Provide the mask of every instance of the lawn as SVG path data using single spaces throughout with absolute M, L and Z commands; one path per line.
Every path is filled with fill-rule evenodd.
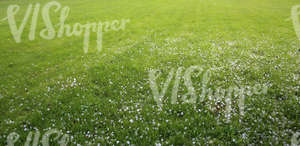
M 90 32 L 88 51 L 84 49 L 84 35 L 72 36 L 61 35 L 46 39 L 39 34 L 46 26 L 41 15 L 43 7 L 53 1 L 31 0 L 0 0 L 0 33 L 0 145 L 9 144 L 9 137 L 14 134 L 19 136 L 14 145 L 23 145 L 40 132 L 39 144 L 47 131 L 56 129 L 70 139 L 68 145 L 172 145 L 285 145 L 290 144 L 296 132 L 300 132 L 300 42 L 296 35 L 291 17 L 291 10 L 293 6 L 300 4 L 299 0 L 65 0 L 55 1 L 63 7 L 54 13 L 54 7 L 50 9 L 50 18 L 57 34 L 59 30 L 60 10 L 66 6 L 71 9 L 65 23 L 74 26 L 77 22 L 83 25 L 95 22 L 112 23 L 113 21 L 124 22 L 123 29 L 116 30 L 110 29 L 102 33 L 102 47 L 99 52 L 97 46 L 98 33 Z M 32 24 L 31 13 L 18 44 L 14 38 L 7 20 L 9 6 L 16 5 L 21 6 L 15 17 L 18 28 L 23 21 L 27 8 L 31 3 L 34 10 L 36 3 L 40 3 L 40 10 L 37 16 L 35 38 L 31 40 L 29 36 Z M 245 90 L 245 94 L 234 94 L 224 97 L 218 89 L 228 92 L 231 87 Z M 156 101 L 155 86 L 161 92 L 166 91 L 161 103 Z M 62 140 L 63 136 L 56 139 L 54 133 L 50 138 L 50 145 L 58 145 L 58 140 Z M 204 86 L 214 92 L 203 96 L 202 101 L 198 98 L 203 91 Z M 151 75 L 156 75 L 159 70 L 161 74 L 153 87 Z M 185 99 L 192 99 L 192 93 L 196 93 L 197 101 L 188 103 Z M 207 84 L 203 84 L 206 71 L 210 75 Z M 258 87 L 261 92 L 254 94 L 249 88 Z M 202 71 L 187 71 L 193 67 L 202 69 Z M 177 97 L 178 102 L 172 103 L 171 97 Z M 179 76 L 180 70 L 182 70 L 181 80 Z M 170 84 L 166 84 L 170 76 Z

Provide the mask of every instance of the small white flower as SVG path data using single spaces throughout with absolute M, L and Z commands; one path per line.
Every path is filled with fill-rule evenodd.
M 130 119 L 130 123 L 133 123 L 135 121 L 132 119 Z

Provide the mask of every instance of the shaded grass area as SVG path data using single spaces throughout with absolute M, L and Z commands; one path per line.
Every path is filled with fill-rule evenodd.
M 12 132 L 16 132 L 21 135 L 18 144 L 23 144 L 29 131 L 40 130 L 43 134 L 47 129 L 55 128 L 73 136 L 72 144 L 98 143 L 107 144 L 129 144 L 143 145 L 159 143 L 164 145 L 171 144 L 179 145 L 206 144 L 225 144 L 229 145 L 252 144 L 289 144 L 292 134 L 300 129 L 299 72 L 299 46 L 291 21 L 285 21 L 290 15 L 290 8 L 300 2 L 292 0 L 285 1 L 275 0 L 254 0 L 250 1 L 224 0 L 155 0 L 151 1 L 141 0 L 116 0 L 112 1 L 100 0 L 68 0 L 59 2 L 72 9 L 67 21 L 69 24 L 127 19 L 131 20 L 124 31 L 104 33 L 102 53 L 97 53 L 95 49 L 90 49 L 88 54 L 84 54 L 82 47 L 83 37 L 64 37 L 60 39 L 44 40 L 39 37 L 33 41 L 28 41 L 29 26 L 25 28 L 22 42 L 18 44 L 14 42 L 9 30 L 7 23 L 0 23 L 0 96 L 0 144 L 5 144 L 7 135 Z M 227 122 L 224 113 L 224 109 L 217 111 L 210 110 L 208 106 L 215 106 L 208 98 L 203 102 L 195 104 L 183 104 L 173 105 L 167 102 L 161 107 L 154 102 L 148 79 L 148 70 L 153 69 L 160 69 L 163 75 L 160 80 L 164 81 L 171 68 L 187 67 L 198 65 L 213 71 L 213 76 L 209 86 L 213 88 L 227 88 L 232 85 L 247 86 L 252 86 L 256 84 L 267 85 L 268 91 L 266 95 L 246 96 L 245 105 L 245 115 L 241 117 L 236 103 L 234 103 L 231 121 Z M 43 5 L 47 1 L 14 1 L 2 0 L 0 4 L 0 18 L 4 18 L 9 4 L 19 4 L 23 13 L 28 4 L 39 2 Z M 193 76 L 193 84 L 199 95 L 201 92 L 201 76 Z M 181 81 L 178 93 L 180 97 L 188 91 Z M 165 97 L 171 97 L 173 81 Z M 18 16 L 18 25 L 21 21 L 24 13 Z M 44 28 L 40 18 L 38 29 Z M 58 22 L 58 14 L 51 19 Z M 96 40 L 96 35 L 92 35 L 90 40 Z M 232 97 L 235 102 L 238 97 Z

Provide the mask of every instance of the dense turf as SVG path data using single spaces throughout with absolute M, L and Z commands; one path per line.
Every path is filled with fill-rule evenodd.
M 71 10 L 67 20 L 68 24 L 130 19 L 125 30 L 105 32 L 103 36 L 103 50 L 99 54 L 92 43 L 89 51 L 86 55 L 83 50 L 83 37 L 64 37 L 51 40 L 45 40 L 40 37 L 33 41 L 28 40 L 29 27 L 26 25 L 22 43 L 16 43 L 10 33 L 7 21 L 0 22 L 0 145 L 6 144 L 6 136 L 12 132 L 20 133 L 20 138 L 17 144 L 23 145 L 29 132 L 38 129 L 43 133 L 49 129 L 55 128 L 73 136 L 72 144 L 83 144 L 87 143 L 96 144 L 134 144 L 138 145 L 159 144 L 266 144 L 290 144 L 291 137 L 295 132 L 300 130 L 300 101 L 299 96 L 300 52 L 297 38 L 291 21 L 286 21 L 290 16 L 291 7 L 300 3 L 296 0 L 65 0 L 59 2 L 64 6 L 69 6 Z M 207 97 L 206 101 L 195 104 L 171 104 L 166 101 L 162 106 L 158 106 L 153 100 L 153 95 L 149 84 L 148 73 L 150 69 L 158 69 L 162 71 L 161 81 L 165 80 L 171 68 L 176 69 L 180 67 L 188 68 L 193 65 L 198 65 L 213 72 L 209 87 L 214 88 L 227 88 L 232 85 L 243 86 L 265 85 L 268 89 L 267 94 L 247 96 L 245 102 L 245 115 L 241 116 L 236 103 L 237 97 L 233 97 L 233 109 L 230 121 L 226 120 L 223 107 L 219 110 L 210 110 L 211 105 L 215 105 L 214 101 Z M 49 1 L 35 0 L 0 0 L 0 19 L 5 18 L 8 5 L 17 4 L 21 6 L 17 21 L 19 25 L 28 5 L 40 2 L 42 6 Z M 194 86 L 198 94 L 201 92 L 201 76 L 193 76 Z M 178 93 L 179 97 L 186 93 L 187 89 L 181 80 Z M 38 30 L 45 28 L 39 16 Z M 58 21 L 58 14 L 52 13 L 51 19 Z M 171 97 L 172 85 L 167 92 L 166 97 Z M 96 35 L 92 34 L 91 40 L 96 40 Z

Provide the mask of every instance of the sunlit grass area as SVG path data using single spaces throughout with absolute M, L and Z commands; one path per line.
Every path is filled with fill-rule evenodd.
M 57 1 L 62 7 L 55 13 L 55 7 L 51 8 L 49 16 L 52 22 L 55 36 L 47 40 L 39 35 L 46 26 L 42 16 L 42 8 L 51 1 L 33 0 L 0 0 L 0 19 L 7 17 L 8 6 L 19 4 L 20 8 L 15 17 L 18 29 L 24 19 L 28 7 L 31 3 L 33 10 L 38 2 L 41 6 L 36 21 L 37 26 L 35 31 L 31 31 L 32 24 L 32 13 L 25 26 L 19 43 L 16 42 L 6 19 L 0 23 L 0 145 L 6 145 L 8 135 L 15 131 L 20 137 L 14 145 L 24 145 L 30 132 L 36 133 L 37 129 L 41 134 L 40 139 L 50 129 L 56 129 L 71 137 L 68 145 L 95 145 L 99 144 L 106 145 L 205 145 L 209 144 L 232 145 L 276 145 L 291 144 L 292 135 L 300 131 L 300 77 L 300 43 L 296 35 L 292 21 L 288 19 L 291 15 L 291 8 L 300 3 L 296 0 L 104 0 L 65 0 Z M 84 48 L 85 35 L 58 37 L 61 10 L 66 6 L 70 8 L 69 14 L 65 21 L 68 25 L 96 23 L 111 23 L 116 20 L 121 22 L 125 20 L 124 29 L 102 31 L 102 51 L 97 51 L 98 34 L 92 30 L 89 36 L 89 48 L 86 54 Z M 182 99 L 191 92 L 184 74 L 192 66 L 202 67 L 203 72 L 194 72 L 190 75 L 197 98 L 201 95 L 203 87 L 203 77 L 206 71 L 210 72 L 210 79 L 206 86 L 214 92 L 218 89 L 227 89 L 234 86 L 240 89 L 245 88 L 243 111 L 240 106 L 241 97 L 237 94 L 230 96 L 230 103 L 220 94 L 205 95 L 203 100 L 192 103 L 185 103 Z M 161 92 L 170 72 L 174 71 L 174 77 L 167 88 L 161 104 L 157 103 L 151 86 L 149 74 L 153 70 L 159 70 L 162 75 L 156 81 Z M 176 72 L 180 67 L 183 71 L 182 78 L 178 80 L 178 103 L 172 104 L 170 100 L 176 85 Z M 263 93 L 257 94 L 246 92 L 248 88 L 256 86 L 267 90 Z M 50 145 L 59 145 L 54 135 L 50 139 Z M 34 32 L 35 39 L 30 40 L 29 33 Z

